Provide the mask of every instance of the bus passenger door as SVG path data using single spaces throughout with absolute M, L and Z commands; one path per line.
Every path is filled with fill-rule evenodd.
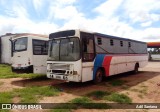
M 86 33 L 82 33 L 81 31 L 82 50 L 82 82 L 93 80 L 93 66 L 94 62 L 93 62 L 95 57 L 95 53 L 94 40 L 94 35 L 92 34 Z

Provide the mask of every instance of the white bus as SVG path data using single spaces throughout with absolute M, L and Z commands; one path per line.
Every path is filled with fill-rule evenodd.
M 12 64 L 12 71 L 15 72 L 31 73 L 46 74 L 46 64 L 48 52 L 48 36 L 44 35 L 24 33 L 24 34 L 17 35 L 11 39 L 12 47 L 12 56 L 11 60 Z
M 64 80 L 68 82 L 70 81 L 77 82 L 84 82 L 92 80 L 96 83 L 98 83 L 102 81 L 102 77 L 105 76 L 109 76 L 126 72 L 131 71 L 138 72 L 138 67 L 143 67 L 148 63 L 147 45 L 146 43 L 134 40 L 128 39 L 97 33 L 91 33 L 79 30 L 67 30 L 65 31 L 61 31 L 53 33 L 49 35 L 49 50 L 47 62 L 47 76 L 48 78 Z

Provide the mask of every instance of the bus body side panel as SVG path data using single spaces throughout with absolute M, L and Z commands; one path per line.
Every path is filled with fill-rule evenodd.
M 82 63 L 82 82 L 84 82 L 88 81 L 93 80 L 93 62 L 84 62 L 86 63 Z
M 147 55 L 147 50 L 146 52 L 147 47 L 146 43 L 136 41 L 127 39 L 119 38 L 107 35 L 102 35 L 96 34 L 95 37 L 95 41 L 96 47 L 95 45 L 96 51 L 96 56 L 94 64 L 93 79 L 95 78 L 96 72 L 99 68 L 103 68 L 105 70 L 105 74 L 106 76 L 113 75 L 130 71 L 133 71 L 135 67 L 135 64 L 138 63 L 139 65 L 139 67 L 144 67 L 147 63 L 148 62 Z
M 34 67 L 33 72 L 36 73 L 42 74 L 46 74 L 47 66 L 47 55 L 33 55 L 33 65 Z
M 120 56 L 113 56 L 112 59 L 110 67 L 110 73 L 108 74 L 113 75 L 126 72 L 130 70 L 127 69 L 127 65 L 126 56 L 124 55 Z
M 100 68 L 104 68 L 105 72 L 105 76 L 107 76 L 123 73 L 131 71 L 133 71 L 135 67 L 135 64 L 138 63 L 140 68 L 145 66 L 147 64 L 148 60 L 148 56 L 145 54 L 140 54 L 138 55 L 134 54 L 130 54 L 126 55 L 128 54 L 123 55 L 125 54 L 119 55 L 109 55 L 101 54 L 97 54 L 96 58 L 95 59 L 94 65 L 93 78 L 94 79 L 96 75 L 96 71 Z
M 147 60 L 148 56 L 144 54 L 135 55 L 137 54 L 129 54 L 127 55 L 128 54 L 120 56 L 119 55 L 115 56 L 113 56 L 110 67 L 110 75 L 113 75 L 126 72 L 133 71 L 135 67 L 136 63 L 138 63 L 140 68 L 144 67 L 147 63 L 148 62 L 148 58 Z

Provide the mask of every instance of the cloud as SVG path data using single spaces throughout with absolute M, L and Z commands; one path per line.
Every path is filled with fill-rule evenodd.
M 152 40 L 150 41 L 156 41 L 159 40 L 160 42 L 160 32 L 159 34 L 160 28 L 149 28 L 145 29 L 142 33 L 144 33 L 141 35 L 145 35 L 143 37 L 144 40 L 148 41 Z M 156 40 L 156 39 L 157 39 L 158 40 Z
M 74 17 L 74 16 L 78 16 L 83 14 L 80 14 L 77 10 L 75 6 L 73 6 L 73 2 L 74 4 L 76 0 L 56 0 L 56 2 L 54 2 L 49 5 L 49 11 L 48 9 L 49 14 L 48 16 L 48 20 L 53 21 L 55 19 L 60 19 L 67 20 Z
M 67 10 L 66 11 L 64 6 L 62 9 L 59 9 L 64 11 L 64 12 L 59 14 L 63 14 L 62 15 L 61 19 L 65 14 L 64 13 L 68 14 L 69 12 L 73 13 L 69 16 L 65 16 L 67 21 L 66 22 L 62 28 L 62 29 L 77 28 L 84 29 L 95 32 L 103 32 L 116 35 L 115 34 L 114 30 L 118 30 L 120 34 L 120 28 L 122 24 L 124 25 L 123 28 L 125 25 L 128 26 L 124 23 L 119 23 L 119 18 L 114 16 L 115 13 L 118 9 L 123 1 L 124 0 L 109 0 L 101 4 L 93 9 L 93 11 L 99 13 L 96 15 L 98 15 L 97 17 L 88 19 L 88 18 L 85 17 L 85 12 L 82 12 L 84 13 L 78 11 L 75 6 L 72 6 L 72 11 Z M 56 13 L 60 12 L 58 11 L 54 11 L 56 12 L 55 15 L 56 17 Z M 71 10 L 71 8 L 69 9 Z M 124 33 L 123 31 L 122 33 Z
M 107 18 L 114 16 L 115 13 L 120 6 L 122 4 L 123 0 L 109 0 L 105 2 L 99 6 L 94 9 L 96 11 L 102 15 L 105 16 L 109 17 Z
M 32 23 L 29 27 L 31 27 L 28 32 L 33 33 L 45 34 L 49 35 L 48 34 L 53 32 L 57 30 L 58 29 L 58 25 L 57 25 L 53 23 L 43 22 L 41 22 L 37 24 L 36 23 Z
M 155 22 L 159 21 L 160 20 L 160 16 L 156 11 L 160 9 L 160 1 L 158 0 L 149 0 L 145 1 L 141 0 L 142 1 L 136 0 L 115 0 L 117 1 L 111 0 L 109 0 L 107 1 L 99 6 L 98 5 L 95 9 L 100 15 L 94 19 L 92 26 L 93 27 L 97 27 L 93 30 L 98 31 L 107 34 L 119 36 L 143 41 L 147 41 L 147 39 L 144 39 L 148 37 L 148 36 L 155 37 L 160 37 L 160 35 L 156 32 L 158 32 L 159 28 L 155 28 L 152 26 L 151 25 Z M 134 27 L 134 24 L 138 22 L 139 23 L 141 27 L 138 28 Z M 150 25 L 150 28 L 143 28 L 145 27 L 149 27 Z M 118 15 L 117 12 L 120 11 L 120 12 Z
M 79 13 L 75 7 L 71 7 L 74 9 L 74 13 L 71 14 L 75 15 L 77 16 L 72 16 L 70 19 L 70 16 L 66 16 L 65 20 L 67 20 L 63 26 L 59 29 L 71 29 L 73 28 L 80 29 L 78 28 L 83 29 L 89 31 L 98 32 L 106 34 L 118 36 L 132 39 L 144 41 L 146 41 L 148 40 L 144 38 L 148 38 L 146 37 L 150 36 L 154 37 L 159 36 L 155 32 L 159 30 L 160 29 L 155 28 L 137 29 L 133 27 L 130 23 L 124 20 L 120 20 L 120 17 L 125 15 L 126 13 L 127 15 L 128 10 L 124 10 L 124 15 L 123 13 L 118 15 L 116 15 L 116 12 L 119 11 L 122 6 L 127 5 L 127 2 L 120 0 L 119 1 L 115 3 L 115 1 L 114 0 L 110 0 L 106 2 L 105 2 L 94 9 L 94 11 L 98 13 L 98 16 L 94 17 L 96 18 L 89 19 L 85 17 L 85 13 L 80 12 Z M 145 15 L 144 16 L 142 15 L 134 21 L 139 21 L 141 26 L 143 27 L 147 27 L 151 25 L 153 23 L 153 19 L 154 21 L 158 21 L 159 20 L 159 16 L 156 14 L 149 14 L 149 12 L 145 12 L 148 14 L 143 13 L 141 13 Z M 134 14 L 138 14 L 142 11 L 140 11 Z M 59 18 L 64 19 L 63 17 L 59 16 Z M 146 18 L 150 18 L 146 20 L 142 20 Z M 65 12 L 64 10 L 63 14 Z M 67 14 L 67 9 L 66 12 Z M 128 16 L 130 15 L 129 13 Z M 146 16 L 147 14 L 147 17 L 145 17 Z M 128 5 L 130 5 L 129 3 Z M 148 11 L 150 11 L 149 9 Z
M 36 21 L 31 20 L 29 17 L 31 16 L 30 13 L 31 10 L 27 10 L 28 6 L 23 4 L 25 4 L 25 1 L 19 2 L 14 1 L 11 5 L 10 8 L 10 10 L 7 8 L 3 11 L 8 14 L 6 15 L 1 15 L 0 13 L 0 35 L 2 35 L 6 33 L 24 33 L 26 32 L 31 33 L 48 34 L 58 29 L 58 24 L 57 26 L 54 22 L 50 22 L 46 20 Z M 40 8 L 43 1 L 41 0 L 36 0 L 35 3 L 40 3 L 36 6 L 34 7 Z M 26 3 L 27 5 L 27 2 Z
M 160 37 L 159 32 L 160 28 L 158 26 L 157 28 L 153 26 L 156 21 L 159 25 L 160 17 L 159 11 L 160 1 L 158 0 L 141 0 L 143 1 L 135 0 L 108 0 L 99 5 L 95 6 L 92 10 L 92 14 L 97 14 L 88 18 L 86 12 L 88 10 L 79 10 L 80 6 L 79 1 L 73 0 L 55 0 L 54 2 L 51 0 L 35 0 L 28 3 L 27 1 L 19 2 L 14 2 L 10 8 L 6 8 L 5 11 L 7 15 L 0 15 L 0 35 L 9 32 L 16 33 L 23 32 L 27 32 L 44 34 L 48 34 L 58 30 L 75 29 L 83 29 L 89 31 L 97 32 L 122 37 L 138 40 L 146 41 L 151 40 L 150 36 L 158 40 L 158 37 Z M 30 12 L 33 10 L 28 9 L 28 4 L 33 5 L 36 10 L 34 14 Z M 35 13 L 39 13 L 41 15 L 41 11 L 45 12 L 43 19 L 42 20 L 41 16 L 35 17 Z M 32 20 L 30 17 L 34 16 L 36 19 Z M 5 3 L 3 0 L 3 4 Z M 26 2 L 26 6 L 25 3 Z
M 152 22 L 153 21 L 150 21 L 142 23 L 141 24 L 142 27 L 146 27 L 151 26 Z
M 154 14 L 156 12 L 154 11 L 160 10 L 160 1 L 158 0 L 144 0 L 146 1 L 142 0 L 127 0 L 124 5 L 124 8 L 127 15 L 129 16 L 130 20 L 132 20 L 133 24 L 135 22 L 144 22 L 152 20 L 155 21 L 158 15 Z
M 36 10 L 37 10 L 38 12 L 39 8 L 40 10 L 43 4 L 43 1 L 45 0 L 33 0 L 33 4 Z
M 56 4 L 63 5 L 70 5 L 76 2 L 76 0 L 56 0 L 56 2 L 55 0 Z
M 83 14 L 78 12 L 76 8 L 73 6 L 65 6 L 67 7 L 59 8 L 55 9 L 54 12 L 54 16 L 56 19 L 60 19 L 69 20 L 77 16 L 78 17 L 84 16 L 83 15 Z
M 44 21 L 45 22 L 40 22 L 36 23 L 27 18 L 23 17 L 25 16 L 21 16 L 14 18 L 10 18 L 6 19 L 7 17 L 0 16 L 0 34 L 2 35 L 6 33 L 22 33 L 26 32 L 31 33 L 48 34 L 51 33 L 57 29 L 58 29 L 58 25 L 57 25 L 53 23 L 46 22 Z
M 19 18 L 27 18 L 28 17 L 28 13 L 26 9 L 22 6 L 15 6 L 14 5 L 13 10 L 14 15 L 18 17 Z

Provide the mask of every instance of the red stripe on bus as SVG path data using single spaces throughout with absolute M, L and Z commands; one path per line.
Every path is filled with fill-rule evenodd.
M 111 63 L 112 56 L 106 56 L 103 61 L 103 64 L 102 65 L 105 69 L 106 76 L 109 76 L 110 63 Z

